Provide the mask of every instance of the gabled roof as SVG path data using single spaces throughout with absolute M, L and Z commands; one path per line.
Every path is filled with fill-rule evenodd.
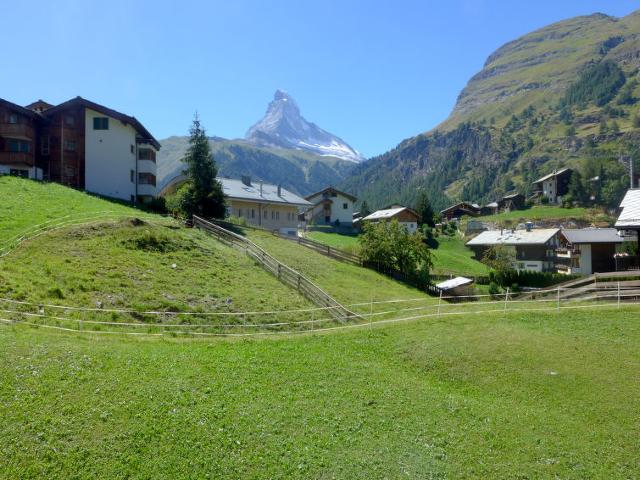
M 436 287 L 441 290 L 448 290 L 473 283 L 473 280 L 465 277 L 460 276 L 452 279 L 447 280 L 440 283 L 436 284 Z
M 491 208 L 497 208 L 499 207 L 498 202 L 494 201 L 494 202 L 489 203 L 484 207 Z
M 26 108 L 33 111 L 43 111 L 53 107 L 54 105 L 48 103 L 41 99 L 38 100 L 27 105 L 24 107 Z
M 541 245 L 545 244 L 561 230 L 554 228 L 552 229 L 532 229 L 531 231 L 523 230 L 502 230 L 484 231 L 465 244 L 471 246 L 513 245 Z
M 320 195 L 321 195 L 326 192 L 334 192 L 347 198 L 354 202 L 358 199 L 354 196 L 345 192 L 343 192 L 331 186 L 329 186 L 319 191 L 305 197 L 305 199 L 309 200 L 314 197 Z
M 536 184 L 542 182 L 551 178 L 555 176 L 558 176 L 566 172 L 572 170 L 569 168 L 563 168 L 563 169 L 555 171 L 544 176 L 533 182 L 532 183 L 532 184 Z
M 503 200 L 507 200 L 519 197 L 523 197 L 524 195 L 516 192 L 516 193 L 509 194 L 502 197 Z
M 240 180 L 224 178 L 218 178 L 222 185 L 224 195 L 232 199 L 244 200 L 264 203 L 277 204 L 286 204 L 304 207 L 313 205 L 306 200 L 281 187 L 280 195 L 278 195 L 278 186 L 271 184 L 263 183 L 261 189 L 260 184 L 247 185 Z
M 620 205 L 622 210 L 615 224 L 615 227 L 620 229 L 629 228 L 640 228 L 640 189 L 629 189 L 626 193 Z
M 440 211 L 441 214 L 450 210 L 454 210 L 458 208 L 464 209 L 468 207 L 472 209 L 479 210 L 480 208 L 481 207 L 477 204 L 466 201 L 462 201 L 448 207 Z
M 35 112 L 29 109 L 8 101 L 0 98 L 0 105 L 2 105 L 9 109 L 31 118 L 40 118 L 40 116 Z
M 383 220 L 390 219 L 394 217 L 403 211 L 407 211 L 418 217 L 418 213 L 407 207 L 399 206 L 394 208 L 386 209 L 379 210 L 363 218 L 363 220 L 368 221 Z
M 563 229 L 561 233 L 567 240 L 570 244 L 611 243 L 622 243 L 623 239 L 618 234 L 617 230 L 613 228 L 586 228 L 584 229 Z
M 119 120 L 124 123 L 132 125 L 136 130 L 144 139 L 149 141 L 156 149 L 160 149 L 160 144 L 142 124 L 134 117 L 122 113 L 90 101 L 79 96 L 44 111 L 42 115 L 46 117 L 67 109 L 80 106 L 91 109 L 108 116 Z

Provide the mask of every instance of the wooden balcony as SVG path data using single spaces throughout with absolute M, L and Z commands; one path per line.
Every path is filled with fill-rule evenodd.
M 0 152 L 0 164 L 7 165 L 19 165 L 34 166 L 34 157 L 33 153 L 11 152 Z
M 0 136 L 6 137 L 21 138 L 25 138 L 34 139 L 34 130 L 32 126 L 25 124 L 18 124 L 0 123 Z

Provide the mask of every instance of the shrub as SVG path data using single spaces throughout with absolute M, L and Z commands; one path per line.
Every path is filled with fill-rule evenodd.
M 395 221 L 389 222 L 365 223 L 364 232 L 360 239 L 360 254 L 364 263 L 381 272 L 402 278 L 419 287 L 425 287 L 429 282 L 429 272 L 432 265 L 430 252 L 425 244 L 423 235 L 419 232 L 411 234 L 406 228 Z

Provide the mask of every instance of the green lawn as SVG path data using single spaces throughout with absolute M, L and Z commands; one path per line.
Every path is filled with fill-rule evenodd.
M 464 240 L 458 237 L 448 237 L 443 235 L 437 238 L 439 245 L 437 249 L 431 249 L 434 266 L 433 271 L 434 274 L 444 274 L 467 275 L 476 276 L 488 274 L 488 268 L 480 262 L 472 258 L 474 253 L 464 245 Z M 357 236 L 345 235 L 337 233 L 312 231 L 306 234 L 311 239 L 329 246 L 346 251 L 357 254 L 359 247 Z
M 114 202 L 84 193 L 53 183 L 44 183 L 8 176 L 0 176 L 0 245 L 5 241 L 32 227 L 54 219 L 67 220 L 74 218 L 90 218 L 99 213 L 108 212 L 118 215 L 127 214 L 142 216 L 144 212 L 122 203 Z
M 506 221 L 514 223 L 527 221 L 544 220 L 567 220 L 571 219 L 584 220 L 591 222 L 608 222 L 612 219 L 600 210 L 577 207 L 575 208 L 564 208 L 557 206 L 533 206 L 532 208 L 521 210 L 516 210 L 493 215 L 478 217 L 479 221 L 496 222 L 504 222 Z
M 345 263 L 332 259 L 293 242 L 276 237 L 271 234 L 256 230 L 246 229 L 246 236 L 279 260 L 305 275 L 332 296 L 344 304 L 375 301 L 414 298 L 422 298 L 427 303 L 437 302 L 437 300 L 414 288 L 401 283 L 369 269 Z
M 322 243 L 331 247 L 345 251 L 357 255 L 360 249 L 358 235 L 349 235 L 331 232 L 315 231 L 308 231 L 306 237 L 317 242 Z
M 487 275 L 489 270 L 487 266 L 473 258 L 473 252 L 465 246 L 464 239 L 457 237 L 449 237 L 442 235 L 437 238 L 439 244 L 437 249 L 432 250 L 434 268 L 433 271 L 436 274 L 450 274 L 476 276 Z
M 326 335 L 244 341 L 196 341 L 80 336 L 0 325 L 0 478 L 172 478 L 443 478 L 596 478 L 619 479 L 640 477 L 640 422 L 640 327 L 635 309 L 584 311 L 550 314 L 450 318 Z
M 181 228 L 175 225 L 159 225 L 122 220 L 103 222 L 89 226 L 73 226 L 43 235 L 24 243 L 0 261 L 0 297 L 43 303 L 90 307 L 101 305 L 103 309 L 124 308 L 139 311 L 163 311 L 176 312 L 195 311 L 238 312 L 309 308 L 312 304 L 257 265 L 242 252 L 222 244 L 201 230 Z M 152 322 L 172 320 L 164 317 L 142 317 L 94 312 L 74 316 L 87 320 L 110 321 L 138 321 Z M 212 323 L 220 318 L 191 316 L 179 320 L 190 323 Z M 262 322 L 275 322 L 273 316 L 241 319 Z M 73 317 L 75 312 L 65 312 Z M 229 322 L 239 320 L 234 317 Z

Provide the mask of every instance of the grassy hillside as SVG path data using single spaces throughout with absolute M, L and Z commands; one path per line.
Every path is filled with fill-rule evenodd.
M 117 215 L 146 215 L 141 211 L 123 203 L 119 203 L 80 192 L 54 183 L 50 184 L 26 180 L 9 176 L 0 176 L 0 243 L 7 240 L 33 226 L 56 219 L 61 222 L 71 218 L 92 218 L 103 212 L 111 212 Z
M 282 186 L 298 194 L 305 195 L 318 191 L 329 185 L 335 185 L 344 179 L 354 167 L 355 163 L 331 157 L 326 157 L 296 150 L 258 147 L 241 140 L 230 140 L 211 138 L 210 143 L 214 157 L 221 175 L 237 178 L 243 175 L 250 175 L 254 178 Z M 174 136 L 161 141 L 162 147 L 158 155 L 158 183 L 161 188 L 184 169 L 181 160 L 188 145 L 188 137 L 180 137 Z
M 438 241 L 439 245 L 437 249 L 432 249 L 433 273 L 438 274 L 475 275 L 486 275 L 488 271 L 487 267 L 483 264 L 472 258 L 473 252 L 465 247 L 463 238 L 453 237 L 439 236 Z M 357 254 L 359 249 L 358 240 L 358 236 L 344 235 L 335 233 L 316 231 L 312 231 L 307 234 L 311 239 L 332 247 Z
M 476 276 L 487 275 L 489 270 L 487 266 L 473 258 L 473 252 L 465 246 L 464 239 L 457 237 L 453 237 L 439 236 L 437 239 L 439 244 L 437 249 L 432 250 L 433 262 L 433 273 L 438 274 L 450 274 Z
M 18 327 L 0 326 L 0 430 L 2 458 L 0 476 L 4 478 L 389 478 L 636 478 L 640 473 L 637 412 L 640 408 L 640 331 L 636 310 L 574 311 L 558 315 L 534 313 L 435 320 L 347 333 L 271 340 L 200 342 L 191 341 L 80 337 Z
M 603 212 L 599 209 L 581 208 L 563 208 L 555 206 L 536 206 L 525 210 L 516 210 L 509 212 L 505 212 L 493 215 L 478 217 L 478 220 L 485 222 L 494 222 L 498 223 L 505 222 L 517 222 L 543 220 L 555 220 L 559 222 L 565 222 L 573 220 L 586 223 L 611 224 L 613 220 L 612 217 Z
M 420 189 L 425 189 L 438 209 L 455 200 L 490 202 L 504 194 L 515 190 L 527 195 L 531 193 L 533 180 L 557 168 L 567 166 L 579 170 L 584 180 L 600 177 L 598 182 L 584 184 L 585 191 L 595 194 L 597 204 L 615 207 L 630 183 L 627 175 L 629 159 L 640 156 L 640 81 L 637 58 L 640 53 L 640 12 L 619 19 L 600 14 L 569 19 L 527 34 L 503 46 L 489 56 L 482 70 L 472 77 L 460 95 L 450 117 L 433 131 L 405 140 L 394 149 L 357 167 L 341 186 L 366 201 L 372 207 L 398 202 L 412 205 Z

